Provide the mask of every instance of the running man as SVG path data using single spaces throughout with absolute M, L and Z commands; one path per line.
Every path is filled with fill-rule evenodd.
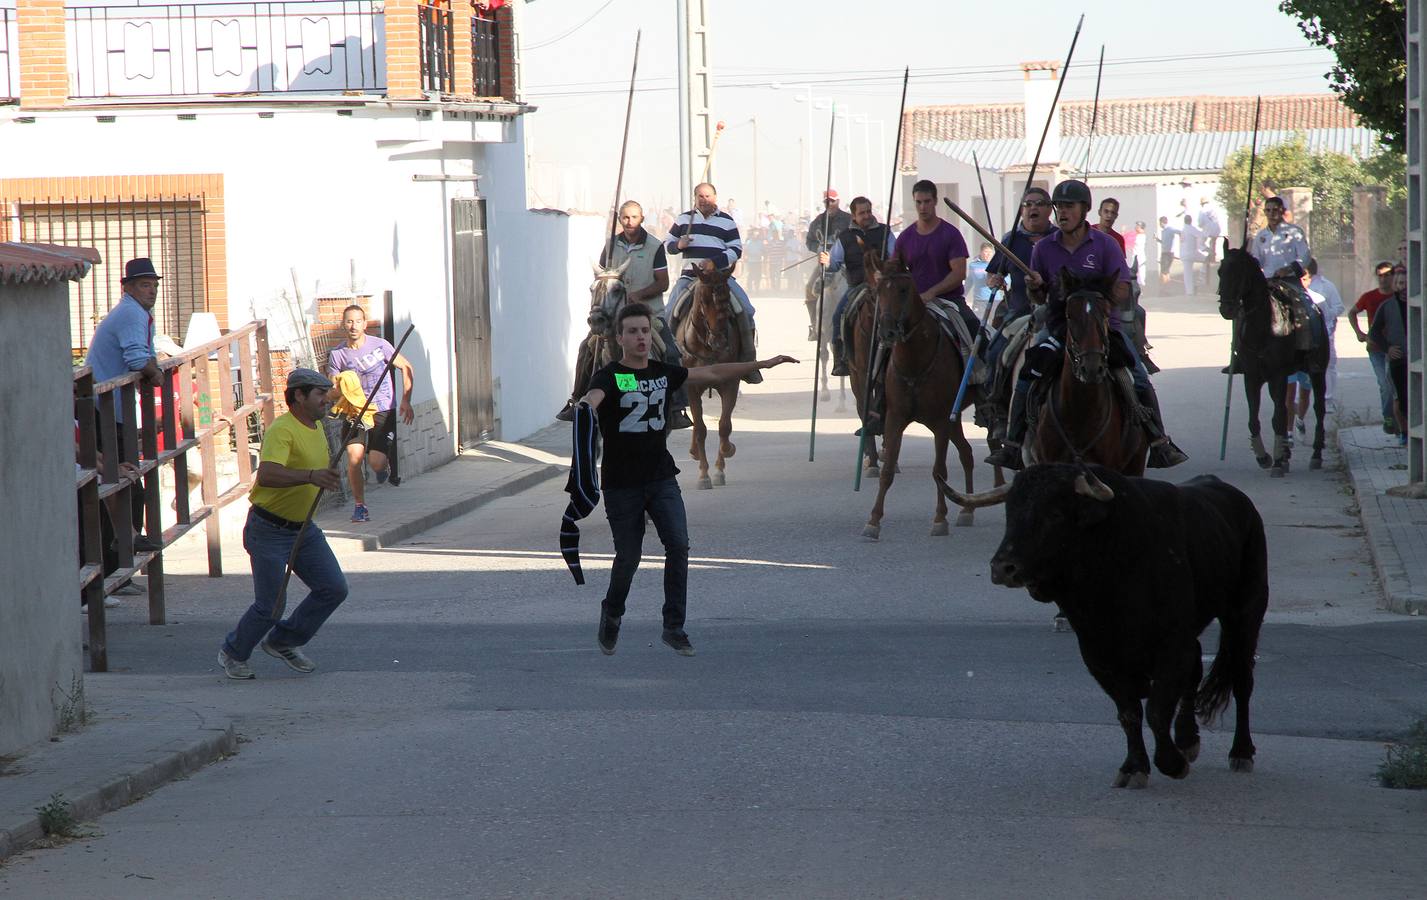
M 755 371 L 798 361 L 785 355 L 760 361 L 734 362 L 688 369 L 649 358 L 654 314 L 645 303 L 629 303 L 619 311 L 615 324 L 616 339 L 623 352 L 621 361 L 610 363 L 592 375 L 589 391 L 578 401 L 595 409 L 603 443 L 601 485 L 616 552 L 610 583 L 602 605 L 597 639 L 604 655 L 614 654 L 629 589 L 641 559 L 646 513 L 653 522 L 665 549 L 663 624 L 663 642 L 684 657 L 695 654 L 684 628 L 687 603 L 688 541 L 686 514 L 677 480 L 678 470 L 667 448 L 669 399 L 673 391 L 685 387 L 696 390 L 742 378 Z
M 343 327 L 347 334 L 346 343 L 331 350 L 327 375 L 335 382 L 344 370 L 357 373 L 363 394 L 368 396 L 381 380 L 370 407 L 375 413 L 372 424 L 354 423 L 347 431 L 348 482 L 355 503 L 351 521 L 361 523 L 370 521 L 370 514 L 365 502 L 365 484 L 361 466 L 365 458 L 373 470 L 378 484 L 385 483 L 389 476 L 389 459 L 395 445 L 394 391 L 391 379 L 383 379 L 387 361 L 394 359 L 394 367 L 401 372 L 403 393 L 399 411 L 403 424 L 410 425 L 415 420 L 411 402 L 415 369 L 405 357 L 397 354 L 394 347 L 384 339 L 367 334 L 367 318 L 362 306 L 354 304 L 343 309 Z

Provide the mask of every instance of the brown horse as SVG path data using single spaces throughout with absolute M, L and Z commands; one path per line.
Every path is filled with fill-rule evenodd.
M 845 350 L 858 418 L 865 429 L 867 420 L 866 408 L 869 385 L 868 377 L 874 354 L 873 342 L 876 329 L 875 274 L 880 263 L 869 250 L 864 257 L 867 277 L 864 288 L 868 293 L 858 307 L 848 330 L 851 342 Z M 880 474 L 877 437 L 869 434 L 863 444 L 865 459 L 864 477 L 874 477 Z
M 1064 272 L 1061 279 L 1062 294 L 1066 299 L 1066 338 L 1060 371 L 1041 408 L 1035 434 L 1028 446 L 1034 463 L 1079 462 L 1096 463 L 1126 475 L 1143 476 L 1149 444 L 1142 426 L 1129 420 L 1108 364 L 1111 337 L 1109 323 L 1111 282 L 1081 281 Z
M 741 335 L 733 311 L 728 284 L 730 272 L 716 270 L 712 272 L 701 272 L 693 288 L 687 313 L 683 315 L 676 338 L 688 367 L 703 366 L 738 361 L 741 357 Z M 690 411 L 693 422 L 690 456 L 699 462 L 698 490 L 726 485 L 725 461 L 734 455 L 737 447 L 731 442 L 732 416 L 738 395 L 739 381 L 732 379 L 715 387 L 721 399 L 719 426 L 719 451 L 711 478 L 705 444 L 708 431 L 703 418 L 702 391 L 689 392 Z
M 920 422 L 932 431 L 934 439 L 933 477 L 944 481 L 948 471 L 946 459 L 949 439 L 957 447 L 969 493 L 973 486 L 973 455 L 959 422 L 951 419 L 951 412 L 964 369 L 960 352 L 926 308 L 901 257 L 896 257 L 881 265 L 875 291 L 878 337 L 880 345 L 891 348 L 886 374 L 883 457 L 877 498 L 862 535 L 873 540 L 879 539 L 886 495 L 895 477 L 904 429 L 912 422 Z M 938 488 L 931 536 L 948 535 L 946 499 Z M 957 526 L 973 525 L 973 511 L 968 509 L 957 515 Z

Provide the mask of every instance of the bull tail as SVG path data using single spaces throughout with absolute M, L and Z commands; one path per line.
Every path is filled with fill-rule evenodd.
M 1254 666 L 1259 634 L 1268 601 L 1268 587 L 1266 541 L 1261 520 L 1251 506 L 1252 526 L 1240 561 L 1241 575 L 1239 589 L 1227 601 L 1224 614 L 1220 616 L 1221 633 L 1219 647 L 1208 674 L 1196 694 L 1196 713 L 1205 726 L 1214 724 L 1227 706 L 1231 694 L 1237 695 L 1239 704 L 1246 704 L 1252 691 Z

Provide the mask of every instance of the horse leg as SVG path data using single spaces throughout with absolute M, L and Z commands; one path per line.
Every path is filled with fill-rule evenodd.
M 1248 409 L 1248 425 L 1250 436 L 1250 446 L 1260 467 L 1266 469 L 1273 465 L 1273 457 L 1268 453 L 1261 436 L 1260 410 L 1263 382 L 1245 374 L 1244 384 Z
M 974 493 L 974 457 L 971 445 L 966 438 L 959 422 L 951 422 L 950 440 L 957 449 L 959 458 L 965 476 L 965 489 L 968 494 Z M 966 508 L 959 511 L 956 524 L 959 528 L 974 525 L 974 509 Z M 1001 470 L 996 468 L 997 486 L 1005 482 L 1001 477 Z M 945 478 L 946 470 L 944 465 L 943 475 Z
M 879 481 L 878 494 L 867 523 L 862 532 L 862 536 L 874 540 L 880 540 L 880 523 L 884 515 L 885 499 L 895 477 L 903 432 L 907 423 L 889 417 L 885 422 L 885 430 L 883 446 L 883 456 Z
M 732 417 L 738 394 L 738 382 L 731 382 L 719 388 L 721 407 L 719 423 L 719 451 L 716 461 L 716 469 L 712 477 L 714 486 L 724 486 L 726 482 L 725 467 L 726 459 L 733 456 L 736 451 L 735 445 L 729 440 L 732 429 Z
M 1289 411 L 1287 404 L 1287 375 L 1276 375 L 1269 383 L 1269 393 L 1273 405 L 1272 430 L 1274 436 L 1273 457 L 1273 465 L 1270 471 L 1271 477 L 1278 478 L 1283 477 L 1289 472 L 1291 450 L 1288 440 L 1288 431 L 1291 426 Z
M 713 486 L 709 475 L 705 444 L 707 435 L 707 429 L 703 415 L 702 391 L 689 391 L 689 409 L 693 423 L 690 454 L 699 464 L 699 477 L 697 483 L 697 490 L 710 490 Z
M 1314 373 L 1310 375 L 1313 387 L 1313 405 L 1316 422 L 1313 446 L 1313 453 L 1308 467 L 1314 470 L 1321 469 L 1323 465 L 1324 432 L 1325 428 L 1324 421 L 1326 413 L 1326 373 Z
M 935 485 L 935 478 L 939 478 L 944 482 L 948 476 L 947 459 L 947 450 L 951 423 L 949 419 L 938 421 L 933 429 L 934 445 L 933 472 Z M 930 533 L 931 536 L 945 536 L 950 534 L 946 518 L 948 510 L 946 500 L 940 489 L 936 488 L 934 492 L 936 496 L 936 509 Z

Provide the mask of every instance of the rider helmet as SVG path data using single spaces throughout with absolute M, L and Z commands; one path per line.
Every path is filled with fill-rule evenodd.
M 1069 203 L 1083 203 L 1088 207 L 1093 203 L 1090 189 L 1082 180 L 1068 179 L 1056 184 L 1051 199 L 1052 204 Z

